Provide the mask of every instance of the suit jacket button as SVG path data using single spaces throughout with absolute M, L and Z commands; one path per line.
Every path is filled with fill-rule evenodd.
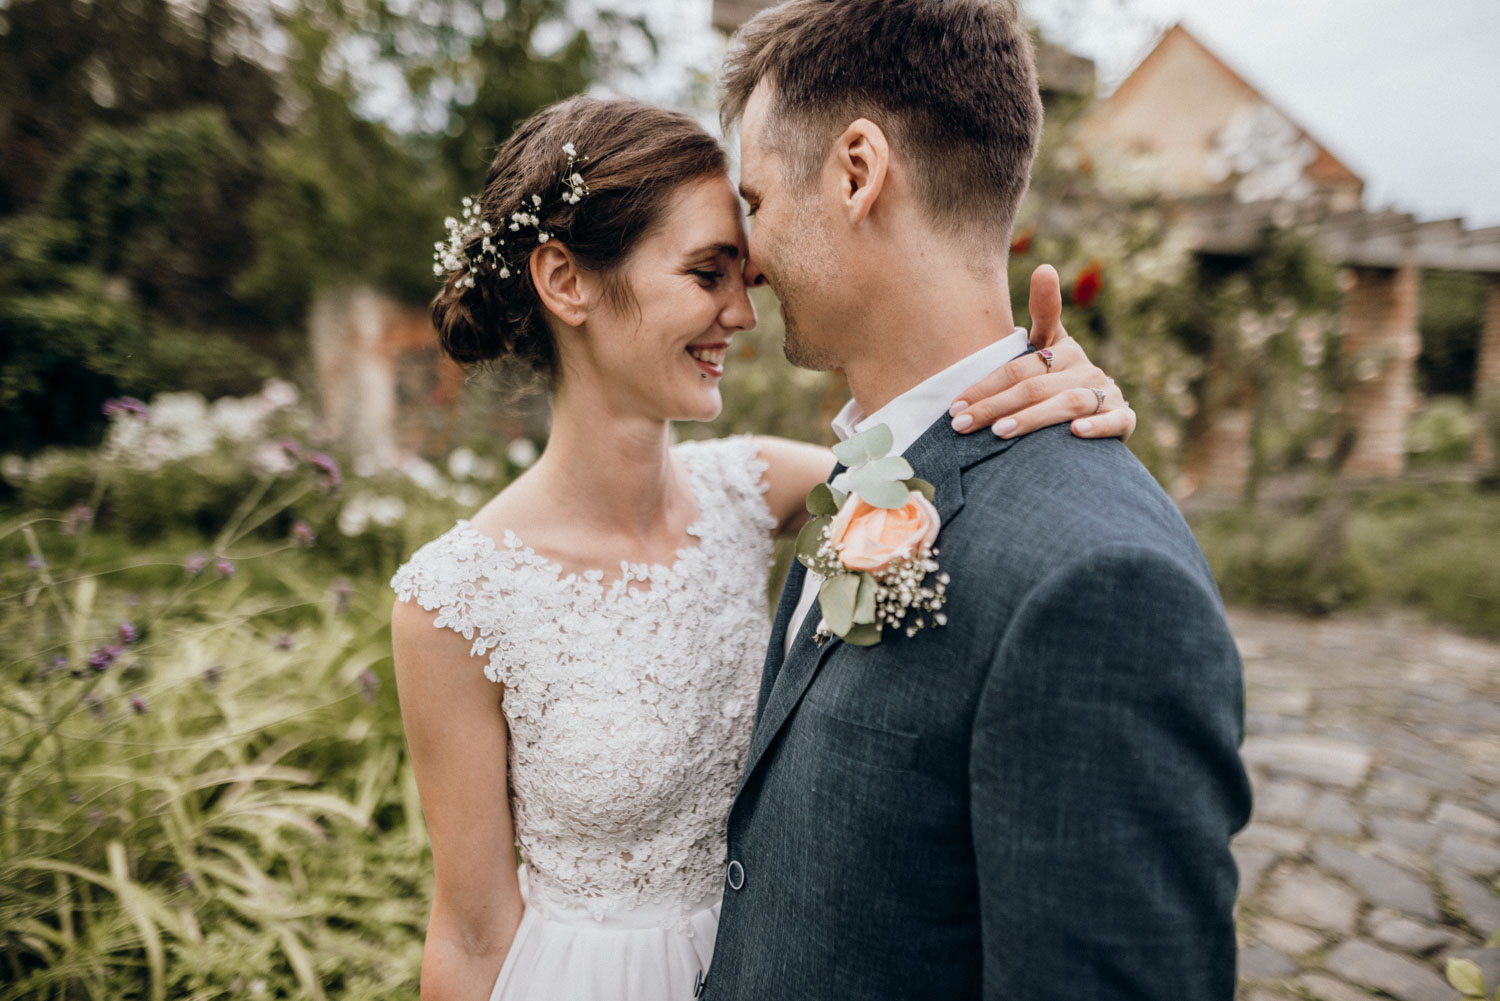
M 731 860 L 728 865 L 727 872 L 727 880 L 729 887 L 733 890 L 738 891 L 743 887 L 745 875 L 743 867 L 738 860 Z

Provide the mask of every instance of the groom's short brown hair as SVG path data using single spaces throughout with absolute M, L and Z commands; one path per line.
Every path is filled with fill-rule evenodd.
M 741 29 L 725 63 L 721 112 L 726 133 L 742 116 L 752 91 L 763 79 L 771 86 L 774 102 L 768 139 L 782 156 L 790 183 L 804 187 L 820 169 L 829 145 L 851 121 L 864 116 L 882 127 L 914 172 L 917 189 L 939 225 L 952 232 L 975 232 L 1006 242 L 1028 181 L 1040 134 L 1042 117 L 1032 43 L 1013 0 L 791 0 L 759 13 Z

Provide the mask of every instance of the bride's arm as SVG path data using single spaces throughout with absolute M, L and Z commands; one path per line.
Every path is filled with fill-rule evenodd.
M 502 687 L 485 678 L 483 661 L 470 655 L 470 643 L 451 630 L 434 628 L 435 615 L 410 602 L 396 602 L 391 618 L 396 681 L 403 723 L 432 847 L 435 880 L 421 971 L 422 1001 L 471 1001 L 489 997 L 524 911 L 515 861 L 515 843 L 507 790 L 507 732 L 500 706 Z

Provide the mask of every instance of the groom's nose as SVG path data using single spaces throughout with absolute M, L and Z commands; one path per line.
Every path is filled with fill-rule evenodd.
M 743 267 L 743 280 L 746 288 L 753 288 L 769 284 L 767 277 L 761 272 L 752 255 L 747 254 Z

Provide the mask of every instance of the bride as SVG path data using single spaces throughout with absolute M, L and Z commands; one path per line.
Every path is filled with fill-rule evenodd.
M 431 311 L 444 350 L 461 363 L 500 361 L 530 368 L 552 392 L 552 430 L 541 459 L 475 514 L 418 551 L 396 575 L 392 632 L 401 712 L 433 849 L 435 884 L 422 968 L 423 998 L 505 1001 L 672 1001 L 689 998 L 712 953 L 724 870 L 724 825 L 750 735 L 769 627 L 766 588 L 773 536 L 795 532 L 805 516 L 803 498 L 834 466 L 827 449 L 781 439 L 745 437 L 672 446 L 671 420 L 713 420 L 721 410 L 719 382 L 733 337 L 757 323 L 741 274 L 748 240 L 721 146 L 688 117 L 633 102 L 574 98 L 536 114 L 499 150 L 480 196 L 453 221 L 436 270 L 447 279 Z M 967 409 L 986 425 L 1014 410 L 1020 395 L 1048 400 L 1016 415 L 1020 432 L 1086 414 L 1064 390 L 1103 381 L 1073 341 L 1058 341 L 1041 380 Z M 1121 404 L 1090 423 L 1092 437 L 1129 433 L 1135 415 Z M 986 380 L 974 399 L 1017 381 L 1009 373 Z

